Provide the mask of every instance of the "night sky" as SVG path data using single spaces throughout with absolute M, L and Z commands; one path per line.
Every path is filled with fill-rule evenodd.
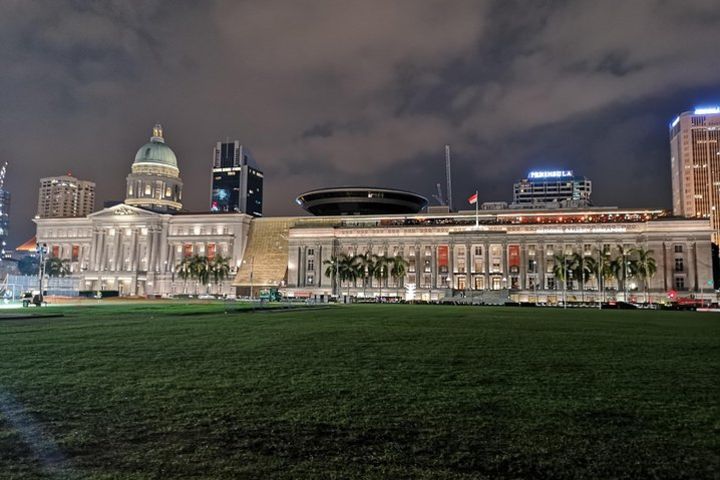
M 212 146 L 217 140 L 238 139 L 251 148 L 265 175 L 265 214 L 301 214 L 292 198 L 307 188 L 346 184 L 366 184 L 410 189 L 429 196 L 444 178 L 444 143 L 452 144 L 455 204 L 462 205 L 469 194 L 479 188 L 480 201 L 510 200 L 513 182 L 534 168 L 568 168 L 593 179 L 595 204 L 670 208 L 668 124 L 676 114 L 699 104 L 720 104 L 720 6 L 717 1 L 621 0 L 562 1 L 340 0 L 314 1 L 60 1 L 0 0 L 0 159 L 10 162 L 7 185 L 12 195 L 10 248 L 33 235 L 39 177 L 67 173 L 98 182 L 98 209 L 104 200 L 124 198 L 125 179 L 137 149 L 148 140 L 154 122 L 163 123 L 166 140 L 177 154 L 183 180 L 185 208 L 196 211 L 208 209 Z

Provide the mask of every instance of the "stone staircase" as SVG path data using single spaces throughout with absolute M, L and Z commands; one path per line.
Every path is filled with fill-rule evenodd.
M 278 286 L 286 278 L 288 259 L 288 240 L 289 230 L 298 220 L 293 218 L 262 218 L 252 220 L 249 229 L 247 243 L 243 257 L 243 261 L 233 282 L 233 286 L 244 287 Z

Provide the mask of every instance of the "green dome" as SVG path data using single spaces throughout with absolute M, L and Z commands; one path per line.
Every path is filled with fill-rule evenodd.
M 157 124 L 153 130 L 153 135 L 150 142 L 142 146 L 138 151 L 135 157 L 134 164 L 153 164 L 178 169 L 176 156 L 170 147 L 165 144 L 162 134 L 162 127 Z

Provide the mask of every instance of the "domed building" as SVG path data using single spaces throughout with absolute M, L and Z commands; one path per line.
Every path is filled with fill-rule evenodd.
M 176 212 L 182 210 L 182 190 L 183 184 L 179 174 L 176 155 L 165 142 L 161 125 L 156 123 L 149 142 L 142 146 L 136 154 L 130 173 L 127 178 L 127 186 L 125 204 L 165 213 Z

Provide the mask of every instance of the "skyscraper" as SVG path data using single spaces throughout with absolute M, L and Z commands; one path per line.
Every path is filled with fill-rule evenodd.
M 716 244 L 720 238 L 720 107 L 699 107 L 691 111 L 683 112 L 671 122 L 669 130 L 671 153 L 671 170 L 673 201 L 673 213 L 679 216 L 709 218 L 714 231 L 713 240 Z
M 40 178 L 37 217 L 43 218 L 83 217 L 93 212 L 95 201 L 95 182 L 80 180 L 69 174 L 64 176 Z
M 242 212 L 257 217 L 262 216 L 262 202 L 263 174 L 258 168 L 248 148 L 243 146 L 237 140 L 233 142 L 218 142 L 213 150 L 211 205 L 211 212 Z

